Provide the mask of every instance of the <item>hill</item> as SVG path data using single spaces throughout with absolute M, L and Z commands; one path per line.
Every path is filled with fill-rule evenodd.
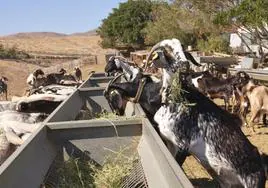
M 27 38 L 42 37 L 56 37 L 67 36 L 66 34 L 53 32 L 24 32 L 26 33 L 21 32 L 23 33 L 18 33 L 10 35 L 4 36 L 4 38 Z
M 94 29 L 96 30 L 92 30 L 85 32 L 80 32 L 71 34 L 71 36 L 97 36 L 97 32 L 96 31 L 98 30 Z
M 107 53 L 113 53 L 116 51 L 112 49 L 103 49 L 100 45 L 101 38 L 97 35 L 95 30 L 94 30 L 83 33 L 77 33 L 69 35 L 62 34 L 58 33 L 48 32 L 40 32 L 20 33 L 12 35 L 0 37 L 0 44 L 9 47 L 16 46 L 18 49 L 26 51 L 27 53 L 42 54 L 64 54 L 69 55 L 73 54 L 90 55 L 97 55 L 99 60 L 104 61 L 104 55 Z

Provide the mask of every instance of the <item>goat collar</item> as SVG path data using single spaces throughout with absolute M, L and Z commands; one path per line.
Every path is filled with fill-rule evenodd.
M 141 96 L 141 94 L 144 88 L 144 86 L 146 83 L 146 78 L 142 78 L 140 82 L 139 83 L 138 91 L 137 92 L 135 98 L 129 98 L 128 100 L 134 103 L 138 103 Z

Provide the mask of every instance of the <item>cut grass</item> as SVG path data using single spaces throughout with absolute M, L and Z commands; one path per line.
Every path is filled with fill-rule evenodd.
M 70 158 L 69 160 L 65 161 L 62 167 L 58 169 L 57 173 L 59 174 L 59 182 L 58 187 L 61 188 L 96 188 L 118 188 L 122 184 L 122 180 L 130 174 L 132 168 L 134 163 L 138 159 L 137 154 L 133 154 L 133 155 L 129 157 L 124 154 L 127 149 L 123 149 L 118 152 L 111 151 L 114 153 L 111 155 L 107 156 L 104 162 L 103 166 L 96 165 L 92 162 L 84 161 L 78 158 Z

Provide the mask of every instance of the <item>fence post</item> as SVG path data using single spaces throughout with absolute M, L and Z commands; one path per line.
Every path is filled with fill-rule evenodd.
M 95 54 L 95 63 L 98 64 L 97 54 L 96 56 Z

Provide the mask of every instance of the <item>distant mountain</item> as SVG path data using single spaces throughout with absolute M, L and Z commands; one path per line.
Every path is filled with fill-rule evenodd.
M 74 36 L 97 36 L 96 28 L 95 30 L 91 30 L 86 32 L 79 32 L 68 35 L 68 34 L 52 32 L 22 32 L 9 35 L 4 36 L 0 36 L 0 38 L 6 37 L 17 38 L 27 38 L 44 37 L 57 37 Z
M 70 34 L 73 36 L 96 36 L 97 35 L 97 31 L 96 33 L 97 29 L 93 29 L 95 30 L 90 30 L 86 32 L 81 32 Z
M 4 37 L 8 37 L 23 38 L 41 37 L 58 37 L 67 36 L 67 34 L 52 32 L 20 32 L 22 33 L 11 34 L 13 35 L 2 36 Z

